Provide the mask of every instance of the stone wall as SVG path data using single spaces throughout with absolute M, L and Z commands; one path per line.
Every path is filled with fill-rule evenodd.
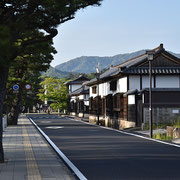
M 153 123 L 161 124 L 162 123 L 169 123 L 177 119 L 178 118 L 180 118 L 180 108 L 172 107 L 168 107 L 164 108 L 166 107 L 160 108 L 161 107 L 157 107 L 152 109 L 152 115 Z M 145 124 L 149 123 L 149 107 L 148 109 L 147 107 L 143 109 L 143 119 Z
M 172 139 L 180 138 L 180 128 L 176 128 L 172 126 L 167 126 L 167 136 L 172 137 L 174 138 Z
M 81 117 L 85 116 L 82 114 L 84 113 L 80 113 L 76 116 Z
M 105 119 L 105 126 L 108 127 L 114 128 L 116 129 L 120 129 L 122 130 L 127 128 L 134 127 L 136 126 L 135 122 L 128 121 L 125 119 L 121 119 L 111 118 L 107 116 Z
M 123 129 L 122 130 L 127 128 L 131 128 L 136 126 L 135 122 L 133 122 L 125 120 L 120 120 L 119 129 Z
M 75 116 L 76 116 L 76 113 L 74 112 L 70 112 L 70 115 Z
M 90 113 L 89 118 L 89 123 L 94 124 L 98 123 L 97 122 L 97 116 L 95 115 L 91 115 Z M 99 116 L 100 124 L 102 120 L 103 122 L 104 120 L 102 116 Z

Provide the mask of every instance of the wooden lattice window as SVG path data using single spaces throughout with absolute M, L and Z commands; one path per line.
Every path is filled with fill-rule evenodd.
M 116 91 L 117 89 L 117 80 L 113 80 L 115 81 L 111 81 L 110 84 L 110 90 L 112 91 Z
M 93 86 L 92 89 L 92 93 L 95 94 L 97 93 L 97 86 Z

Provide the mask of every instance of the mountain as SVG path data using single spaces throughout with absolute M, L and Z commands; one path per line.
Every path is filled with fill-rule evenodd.
M 60 64 L 54 67 L 56 68 L 51 67 L 46 73 L 47 74 L 50 76 L 56 77 L 60 77 L 59 78 L 68 76 L 70 72 L 75 73 L 84 73 L 88 74 L 94 72 L 95 72 L 95 68 L 100 62 L 100 69 L 109 68 L 111 64 L 114 65 L 120 64 L 121 63 L 127 60 L 145 53 L 147 51 L 145 50 L 141 50 L 136 52 L 131 53 L 121 54 L 110 57 L 106 57 L 90 56 L 84 56 L 76 58 L 61 64 Z M 171 53 L 179 58 L 180 58 L 180 54 L 175 54 L 177 53 L 169 52 Z
M 114 65 L 120 64 L 121 63 L 129 59 L 140 55 L 141 54 L 145 53 L 146 50 L 142 50 L 140 51 L 139 51 L 132 53 L 121 54 L 110 57 L 106 57 L 90 56 L 84 56 L 73 59 L 69 61 L 56 66 L 55 69 L 58 70 L 62 70 L 68 72 L 85 73 L 90 73 L 95 72 L 95 67 L 100 63 L 100 69 L 109 68 L 111 64 Z
M 47 76 L 60 78 L 67 77 L 69 74 L 69 72 L 61 71 L 52 67 L 51 65 L 50 67 L 47 71 L 42 73 L 42 75 L 46 75 Z

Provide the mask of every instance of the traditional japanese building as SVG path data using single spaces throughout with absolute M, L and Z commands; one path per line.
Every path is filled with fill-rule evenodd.
M 89 117 L 89 87 L 82 85 L 81 87 L 74 91 L 70 94 L 70 108 L 69 108 L 71 116 L 72 115 L 74 115 L 78 117 Z
M 82 75 L 79 76 L 79 77 L 71 81 L 69 81 L 65 83 L 67 87 L 68 91 L 69 95 L 70 94 L 74 91 L 81 87 L 84 82 L 89 80 L 89 79 Z
M 83 85 L 84 82 L 90 80 L 81 74 L 79 77 L 74 80 L 67 82 L 66 84 L 68 91 L 69 98 L 68 99 L 68 110 L 69 114 L 74 116 L 83 117 L 89 113 L 89 87 Z
M 104 121 L 106 126 L 109 126 L 120 129 L 131 127 L 141 126 L 149 121 L 149 65 L 148 56 L 146 53 L 126 61 L 116 66 L 112 67 L 104 73 L 100 75 L 100 79 L 94 79 L 85 84 L 90 87 L 89 112 L 89 120 L 92 124 L 97 122 L 97 109 L 99 109 L 100 121 Z M 166 122 L 174 119 L 180 115 L 180 59 L 164 49 L 163 44 L 160 44 L 160 46 L 152 50 L 154 57 L 152 63 L 152 88 L 153 122 L 158 123 Z M 99 105 L 96 103 L 99 102 Z

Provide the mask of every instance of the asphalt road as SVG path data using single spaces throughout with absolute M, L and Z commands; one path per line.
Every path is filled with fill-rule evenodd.
M 136 137 L 90 125 L 84 123 L 79 121 L 75 121 L 70 119 L 51 115 L 37 115 L 29 115 L 34 121 L 50 138 L 69 159 L 82 173 L 88 180 L 154 180 L 158 179 L 165 180 L 180 180 L 180 148 L 167 145 Z

